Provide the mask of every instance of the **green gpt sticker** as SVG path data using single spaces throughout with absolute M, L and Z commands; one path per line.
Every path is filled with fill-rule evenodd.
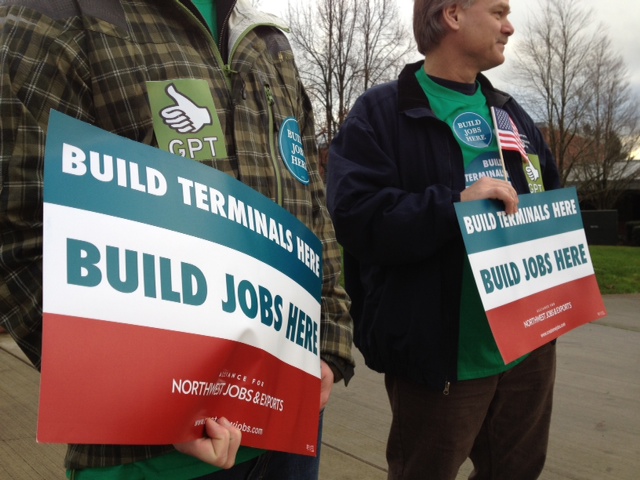
M 545 191 L 544 185 L 541 177 L 541 173 L 540 160 L 538 156 L 532 154 L 528 154 L 528 161 L 523 163 L 524 171 L 528 181 L 529 187 L 531 193 L 540 193 Z
M 214 102 L 209 85 L 205 80 L 189 79 L 176 79 L 168 81 L 151 81 L 146 83 L 153 116 L 154 129 L 160 149 L 198 161 L 209 160 L 216 158 L 227 158 L 227 152 L 222 127 L 218 118 Z
M 292 117 L 289 117 L 284 120 L 280 130 L 280 138 L 279 143 L 281 156 L 287 168 L 294 177 L 303 184 L 307 185 L 310 181 L 307 163 L 303 148 L 299 125 L 296 119 Z

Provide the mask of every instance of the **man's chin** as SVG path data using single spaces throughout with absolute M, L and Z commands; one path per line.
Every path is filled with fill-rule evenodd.
M 501 65 L 505 62 L 505 58 L 506 57 L 502 56 L 500 58 L 496 58 L 496 60 L 495 61 L 490 63 L 488 62 L 486 66 L 482 71 L 487 71 L 497 67 Z

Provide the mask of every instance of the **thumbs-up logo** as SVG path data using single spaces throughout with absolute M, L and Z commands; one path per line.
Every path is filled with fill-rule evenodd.
M 225 133 L 221 124 L 210 84 L 205 79 L 173 79 L 146 82 L 156 142 L 159 148 L 168 152 L 198 161 L 205 161 L 213 159 L 224 159 L 228 156 L 225 141 Z
M 526 173 L 530 180 L 535 182 L 536 181 L 540 178 L 540 175 L 539 171 L 535 168 L 531 162 L 529 162 L 527 166 L 525 168 Z
M 199 107 L 190 99 L 178 91 L 173 83 L 166 87 L 166 93 L 176 104 L 165 108 L 160 111 L 160 115 L 166 125 L 182 134 L 197 133 L 204 127 L 212 124 L 212 118 L 208 109 L 204 107 Z

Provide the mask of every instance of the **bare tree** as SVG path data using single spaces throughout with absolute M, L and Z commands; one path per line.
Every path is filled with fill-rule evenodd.
M 396 0 L 364 0 L 362 8 L 361 29 L 362 45 L 362 91 L 366 90 L 376 84 L 395 78 L 399 72 L 398 69 L 404 64 L 408 54 L 418 50 L 414 47 L 411 33 L 401 22 L 399 18 Z M 388 72 L 391 66 L 392 71 Z
M 408 53 L 413 50 L 411 36 L 401 21 L 395 0 L 320 0 L 313 2 L 290 2 L 287 17 L 303 80 L 313 100 L 321 142 L 329 143 L 340 127 L 357 97 L 372 85 L 395 78 Z
M 587 146 L 575 141 L 581 127 L 586 108 L 586 99 L 589 93 L 589 49 L 592 39 L 587 29 L 591 19 L 591 13 L 578 8 L 573 0 L 545 0 L 539 11 L 524 28 L 524 36 L 516 51 L 515 77 L 526 93 L 523 98 L 533 116 L 542 120 L 547 130 L 549 145 L 557 161 L 563 183 L 568 179 L 573 163 L 573 158 L 578 158 Z
M 582 136 L 588 139 L 589 149 L 583 157 L 575 162 L 573 177 L 578 186 L 581 199 L 598 209 L 613 209 L 620 198 L 632 184 L 640 179 L 640 162 L 632 161 L 631 154 L 637 145 L 640 134 L 638 104 L 631 94 L 627 77 L 627 70 L 622 58 L 614 53 L 609 39 L 605 38 L 592 49 L 590 62 L 592 66 L 591 79 L 591 94 L 588 99 L 588 106 Z
M 582 8 L 577 0 L 542 0 L 538 11 L 525 27 L 523 38 L 516 48 L 515 79 L 524 92 L 524 102 L 535 118 L 542 120 L 546 131 L 549 145 L 557 161 L 563 183 L 577 183 L 580 195 L 598 208 L 612 208 L 627 184 L 626 180 L 635 169 L 633 163 L 627 165 L 632 149 L 638 142 L 638 104 L 631 94 L 628 86 L 626 69 L 622 58 L 613 51 L 610 40 L 602 26 L 594 23 L 592 11 Z

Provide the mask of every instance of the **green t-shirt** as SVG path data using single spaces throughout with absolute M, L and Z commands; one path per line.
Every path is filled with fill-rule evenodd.
M 67 477 L 76 480 L 185 480 L 201 477 L 220 470 L 220 468 L 207 464 L 191 456 L 176 451 L 171 453 L 140 462 L 111 467 L 95 468 L 71 471 L 67 471 Z M 243 447 L 239 450 L 236 460 L 236 464 L 244 463 L 260 455 L 265 451 Z
M 193 3 L 200 12 L 204 18 L 215 40 L 218 42 L 219 38 L 217 23 L 217 12 L 215 0 L 192 0 Z
M 430 79 L 422 67 L 415 75 L 429 100 L 430 106 L 437 117 L 449 125 L 462 151 L 465 168 L 465 182 L 468 187 L 484 176 L 505 180 L 505 176 L 497 145 L 490 110 L 479 84 L 472 94 L 463 93 L 446 87 Z M 458 380 L 467 380 L 486 377 L 507 371 L 521 361 L 524 357 L 505 366 L 491 331 L 471 269 L 468 258 L 466 258 L 463 273 L 460 310 L 460 324 L 458 366 Z

